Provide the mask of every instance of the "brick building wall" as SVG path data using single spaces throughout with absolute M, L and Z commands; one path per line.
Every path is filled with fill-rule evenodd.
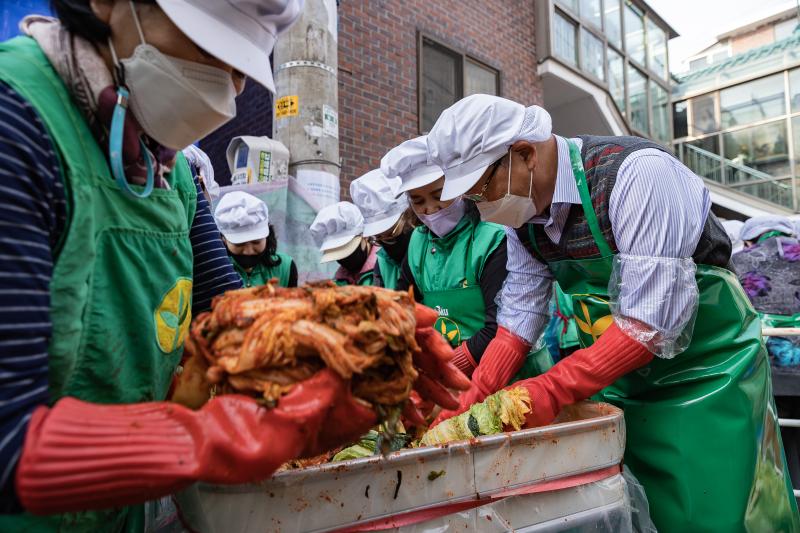
M 483 62 L 500 71 L 500 95 L 527 105 L 542 103 L 541 85 L 536 74 L 537 63 L 534 34 L 534 0 L 377 0 L 361 1 L 345 0 L 339 4 L 339 111 L 342 199 L 349 199 L 349 182 L 377 166 L 385 152 L 406 139 L 419 135 L 418 104 L 418 32 Z

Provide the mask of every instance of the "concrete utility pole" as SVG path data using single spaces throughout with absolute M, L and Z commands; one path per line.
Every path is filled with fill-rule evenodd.
M 276 89 L 273 128 L 273 138 L 283 143 L 290 151 L 289 174 L 296 177 L 298 182 L 319 205 L 311 206 L 317 209 L 339 200 L 339 175 L 337 57 L 337 11 L 336 0 L 306 0 L 304 11 L 295 24 L 284 34 L 280 36 L 274 49 L 275 81 Z

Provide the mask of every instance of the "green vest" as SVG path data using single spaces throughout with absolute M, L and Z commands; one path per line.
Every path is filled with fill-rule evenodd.
M 381 276 L 383 287 L 394 290 L 396 287 L 401 274 L 401 265 L 394 261 L 384 249 L 380 249 L 377 253 L 377 263 Z
M 122 192 L 111 175 L 105 155 L 59 77 L 33 39 L 20 36 L 0 44 L 0 80 L 6 82 L 36 109 L 54 143 L 67 193 L 68 221 L 57 249 L 50 291 L 53 329 L 48 358 L 51 402 L 66 395 L 97 403 L 131 403 L 164 399 L 181 353 L 191 319 L 193 253 L 188 235 L 196 206 L 196 190 L 184 158 L 180 155 L 174 171 L 167 177 L 172 190 L 156 189 L 147 199 L 132 198 Z M 118 531 L 124 528 L 141 529 L 142 505 L 135 511 L 121 509 L 40 517 L 25 514 L 0 516 L 0 531 Z
M 230 260 L 234 268 L 241 278 L 245 287 L 249 287 L 265 285 L 271 278 L 277 278 L 279 286 L 284 287 L 288 286 L 291 270 L 292 258 L 285 254 L 276 251 L 276 255 L 280 260 L 280 264 L 270 267 L 263 264 L 258 264 L 248 274 L 231 256 Z
M 800 522 L 783 453 L 773 398 L 769 366 L 761 336 L 761 322 L 733 273 L 718 267 L 698 264 L 696 278 L 699 291 L 699 303 L 690 347 L 672 359 L 655 358 L 646 366 L 622 377 L 600 393 L 598 398 L 623 408 L 626 425 L 625 462 L 645 488 L 652 517 L 659 531 L 718 531 L 723 532 L 800 531 Z M 566 258 L 547 262 L 563 292 L 571 297 L 581 346 L 588 347 L 613 323 L 608 287 L 614 254 L 602 232 L 592 204 L 579 150 L 570 142 L 572 166 L 593 241 L 600 252 L 600 257 L 588 259 Z M 531 224 L 530 233 L 534 249 L 541 256 Z
M 499 225 L 482 221 L 466 215 L 451 232 L 444 237 L 438 238 L 423 225 L 415 229 L 409 243 L 407 258 L 415 285 L 422 295 L 422 303 L 438 311 L 439 317 L 434 326 L 454 347 L 467 340 L 485 325 L 485 307 L 479 283 L 486 260 L 505 239 L 505 229 Z

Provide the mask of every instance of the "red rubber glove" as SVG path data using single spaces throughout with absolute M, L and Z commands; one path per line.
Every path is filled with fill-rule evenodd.
M 532 411 L 527 415 L 526 427 L 535 427 L 551 423 L 563 407 L 585 399 L 614 383 L 619 378 L 649 363 L 653 358 L 653 354 L 644 346 L 624 333 L 616 324 L 612 324 L 591 347 L 578 350 L 559 362 L 544 374 L 515 383 L 505 389 L 525 387 L 529 392 L 532 403 Z
M 432 328 L 438 317 L 437 311 L 420 304 L 416 304 L 416 340 L 421 350 L 414 353 L 414 364 L 420 375 L 413 386 L 422 400 L 431 401 L 447 409 L 456 408 L 459 404 L 457 399 L 452 395 L 448 389 L 465 390 L 470 387 L 470 381 L 453 363 L 454 351 L 444 338 Z M 411 402 L 407 402 L 403 413 L 405 417 L 416 424 L 424 423 L 424 417 Z
M 474 371 L 478 365 L 470 353 L 467 343 L 463 342 L 459 346 L 455 348 L 454 353 L 453 364 L 468 377 L 471 377 Z
M 436 425 L 443 421 L 466 411 L 474 404 L 482 401 L 488 396 L 501 389 L 513 377 L 523 364 L 531 346 L 501 325 L 497 330 L 495 338 L 490 342 L 472 376 L 470 388 L 459 396 L 459 406 L 454 410 L 442 411 L 432 425 Z
M 24 507 L 31 512 L 41 514 L 97 509 L 135 504 L 170 494 L 196 481 L 231 484 L 258 481 L 268 477 L 280 466 L 293 458 L 313 456 L 358 438 L 377 422 L 372 409 L 351 397 L 348 384 L 327 368 L 297 386 L 272 409 L 262 407 L 249 397 L 234 395 L 216 397 L 196 412 L 171 402 L 156 402 L 122 405 L 98 405 L 64 397 L 51 408 L 39 407 L 31 418 L 16 476 L 17 492 Z

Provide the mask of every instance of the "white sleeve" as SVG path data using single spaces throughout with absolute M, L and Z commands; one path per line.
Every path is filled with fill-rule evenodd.
M 549 318 L 549 304 L 551 297 L 552 274 L 546 265 L 535 259 L 522 244 L 513 228 L 506 228 L 507 242 L 507 276 L 499 295 L 499 308 L 497 318 L 498 324 L 532 344 L 538 339 Z
M 613 271 L 609 286 L 612 310 L 616 322 L 625 332 L 646 344 L 659 357 L 670 358 L 685 350 L 690 342 L 699 295 L 695 278 L 696 266 L 692 258 L 710 209 L 710 198 L 702 180 L 677 160 L 660 150 L 648 149 L 633 154 L 621 164 L 609 202 L 609 215 L 619 254 L 615 257 Z

